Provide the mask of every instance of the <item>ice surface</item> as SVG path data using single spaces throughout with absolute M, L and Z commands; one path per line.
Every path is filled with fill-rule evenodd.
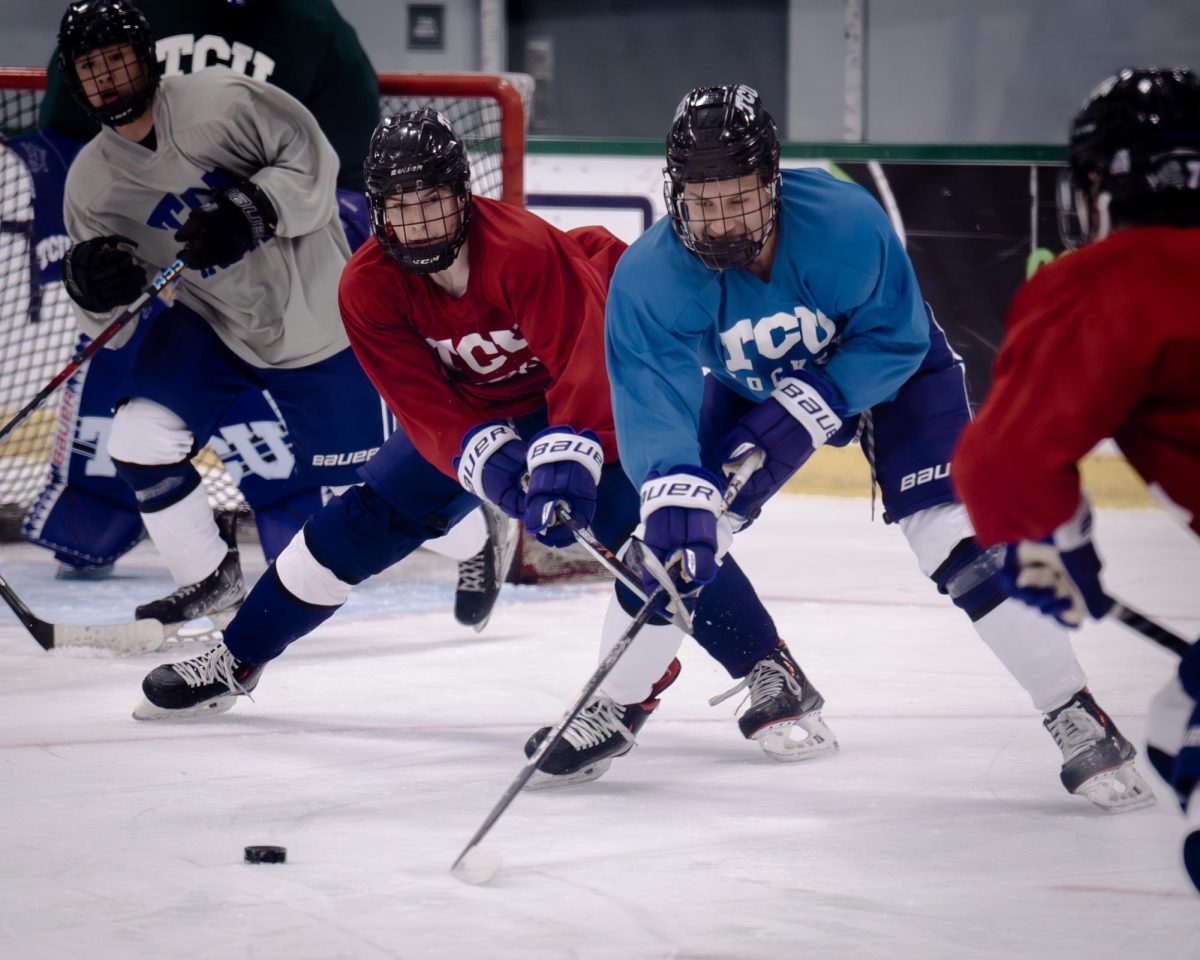
M 0 621 L 0 956 L 8 958 L 441 958 L 445 960 L 656 960 L 1098 958 L 1200 958 L 1200 901 L 1178 862 L 1183 822 L 1166 787 L 1142 764 L 1161 801 L 1149 810 L 1111 817 L 1064 793 L 1058 781 L 1059 754 L 1027 700 L 955 609 L 921 576 L 898 530 L 870 520 L 867 501 L 784 497 L 738 540 L 737 555 L 761 590 L 796 655 L 822 691 L 841 753 L 812 763 L 774 764 L 737 734 L 734 699 L 714 709 L 705 700 L 731 682 L 690 640 L 681 653 L 685 669 L 633 751 L 596 783 L 521 795 L 486 840 L 505 860 L 489 885 L 473 889 L 450 878 L 449 865 L 522 765 L 525 736 L 558 717 L 595 666 L 595 641 L 607 600 L 603 585 L 507 588 L 484 634 L 456 626 L 450 614 L 454 566 L 433 558 L 405 564 L 359 589 L 343 612 L 268 668 L 254 697 L 223 716 L 172 725 L 131 721 L 142 675 L 164 658 L 43 652 L 5 610 Z M 1114 593 L 1190 637 L 1200 632 L 1200 546 L 1160 512 L 1101 512 L 1098 532 Z M 101 583 L 55 583 L 49 555 L 26 545 L 0 547 L 0 570 L 37 612 L 55 621 L 119 620 L 170 586 L 152 548 L 144 545 L 119 565 L 120 578 Z M 1116 624 L 1088 625 L 1075 641 L 1095 694 L 1134 742 L 1142 743 L 1148 699 L 1170 673 L 1174 658 Z M 241 863 L 246 844 L 287 845 L 289 863 L 269 870 Z

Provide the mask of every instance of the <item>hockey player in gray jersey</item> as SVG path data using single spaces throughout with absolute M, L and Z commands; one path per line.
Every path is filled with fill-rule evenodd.
M 65 81 L 103 129 L 78 155 L 67 177 L 63 216 L 73 244 L 64 261 L 64 282 L 85 331 L 93 336 L 140 293 L 151 273 L 181 257 L 186 266 L 171 303 L 140 340 L 126 390 L 115 415 L 107 451 L 136 494 L 145 524 L 180 589 L 137 609 L 137 616 L 173 623 L 215 613 L 218 623 L 245 595 L 237 553 L 220 536 L 192 458 L 210 437 L 219 417 L 245 390 L 269 390 L 288 429 L 299 480 L 316 488 L 356 483 L 358 467 L 380 446 L 383 432 L 380 402 L 349 349 L 336 306 L 337 282 L 349 251 L 335 205 L 336 155 L 307 109 L 283 91 L 219 67 L 185 77 L 161 78 L 148 25 L 129 0 L 76 0 L 64 14 L 58 40 Z M 120 347 L 132 331 L 128 327 L 111 345 Z

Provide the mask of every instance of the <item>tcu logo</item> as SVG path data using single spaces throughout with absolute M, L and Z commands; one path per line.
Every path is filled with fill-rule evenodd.
M 753 117 L 754 113 L 754 102 L 758 99 L 758 95 L 756 91 L 748 86 L 743 84 L 739 84 L 735 86 L 734 97 L 734 104 L 737 109 L 748 117 Z
M 449 339 L 437 340 L 427 337 L 426 341 L 438 354 L 443 364 L 450 369 L 457 370 L 462 363 L 477 374 L 486 375 L 495 372 L 505 365 L 509 356 L 527 348 L 529 344 L 513 330 L 496 330 L 485 334 L 474 332 L 457 340 Z
M 213 64 L 227 65 L 235 72 L 246 74 L 257 80 L 266 81 L 274 71 L 276 64 L 272 58 L 241 42 L 230 43 L 221 36 L 209 34 L 197 38 L 191 34 L 180 34 L 159 39 L 156 44 L 157 59 L 164 63 L 164 74 L 169 75 L 183 74 L 182 57 L 191 56 L 191 72 L 195 72 Z
M 237 484 L 245 474 L 251 473 L 266 479 L 284 479 L 291 475 L 295 459 L 281 423 L 271 420 L 257 420 L 244 423 L 223 425 L 210 440 L 211 445 L 224 464 L 232 480 Z
M 743 319 L 720 333 L 719 338 L 727 355 L 725 367 L 732 374 L 759 368 L 746 352 L 751 343 L 759 358 L 766 360 L 780 360 L 800 345 L 815 358 L 830 344 L 836 332 L 836 325 L 819 310 L 815 312 L 803 306 L 797 306 L 789 313 L 782 311 L 757 320 Z M 777 367 L 767 375 L 773 386 L 787 373 L 804 368 L 807 358 L 799 358 Z M 750 389 L 759 391 L 764 389 L 764 379 L 760 376 L 746 376 L 746 382 Z

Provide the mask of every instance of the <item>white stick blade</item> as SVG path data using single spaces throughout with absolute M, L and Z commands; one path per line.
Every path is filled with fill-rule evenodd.
M 487 847 L 475 846 L 466 851 L 451 869 L 452 875 L 463 883 L 478 886 L 487 884 L 501 867 L 502 859 L 498 852 Z

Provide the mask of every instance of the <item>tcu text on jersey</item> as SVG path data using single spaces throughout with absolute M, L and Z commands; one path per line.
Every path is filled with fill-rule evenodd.
M 193 72 L 214 64 L 226 65 L 235 72 L 246 74 L 257 80 L 266 81 L 274 71 L 276 64 L 272 58 L 241 42 L 231 43 L 221 36 L 206 34 L 198 38 L 191 34 L 180 34 L 160 39 L 156 42 L 156 56 L 164 65 L 164 72 L 167 76 Z M 189 68 L 184 70 L 182 61 L 185 56 L 190 58 Z
M 758 392 L 769 390 L 778 384 L 779 379 L 796 370 L 803 369 L 809 359 L 817 359 L 833 340 L 837 330 L 836 325 L 819 310 L 814 311 L 802 305 L 794 307 L 790 313 L 781 311 L 756 320 L 742 319 L 720 333 L 720 339 L 727 356 L 725 364 L 727 371 L 742 381 L 752 390 Z M 810 356 L 787 358 L 801 346 Z M 762 361 L 783 360 L 787 361 L 772 367 Z M 740 375 L 749 370 L 756 371 L 753 375 Z
M 487 333 L 473 332 L 456 340 L 425 338 L 430 347 L 436 350 L 443 364 L 452 370 L 460 370 L 463 363 L 472 371 L 482 376 L 498 372 L 505 366 L 511 356 L 528 348 L 528 343 L 513 330 L 495 330 Z M 517 373 L 526 372 L 530 364 L 541 364 L 537 357 L 532 357 L 518 370 L 510 370 L 488 381 L 504 379 Z

